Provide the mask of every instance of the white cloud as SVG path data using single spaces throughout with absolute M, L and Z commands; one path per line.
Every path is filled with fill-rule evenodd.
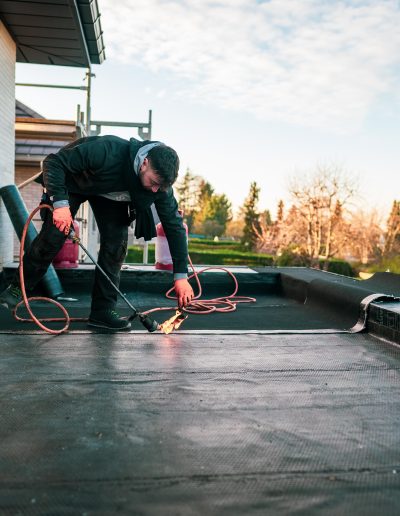
M 250 113 L 264 119 L 273 119 L 304 125 L 335 128 L 339 130 L 360 125 L 376 99 L 383 94 L 395 93 L 398 75 L 400 36 L 400 10 L 396 0 L 341 0 L 327 2 L 323 0 L 273 0 L 262 2 L 254 0 L 119 0 L 117 5 L 110 0 L 100 0 L 100 6 L 108 57 L 128 63 L 135 63 L 157 72 L 166 72 L 184 85 L 177 93 L 201 103 L 215 104 L 223 108 Z

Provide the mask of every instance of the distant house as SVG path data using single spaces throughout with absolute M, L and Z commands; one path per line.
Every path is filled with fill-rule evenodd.
M 79 137 L 79 132 L 75 122 L 71 121 L 49 120 L 34 111 L 17 100 L 16 105 L 15 144 L 15 184 L 20 185 L 26 182 L 40 171 L 41 162 L 48 154 L 57 152 L 63 146 Z M 32 181 L 27 184 L 20 189 L 21 194 L 27 206 L 29 212 L 39 204 L 41 193 L 41 187 L 36 182 Z
M 79 128 L 74 121 L 49 120 L 16 99 L 15 114 L 15 184 L 20 187 L 20 192 L 29 213 L 39 205 L 42 189 L 38 183 L 29 180 L 40 172 L 42 160 L 49 154 L 57 152 L 62 147 L 80 136 Z M 14 258 L 19 254 L 19 244 L 15 236 L 14 241 Z

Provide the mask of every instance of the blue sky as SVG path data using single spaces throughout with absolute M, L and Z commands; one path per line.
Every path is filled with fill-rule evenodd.
M 317 165 L 333 163 L 343 168 L 348 177 L 358 177 L 361 195 L 356 202 L 365 209 L 376 207 L 386 214 L 394 199 L 400 199 L 399 181 L 400 146 L 399 142 L 400 90 L 399 86 L 400 10 L 398 2 L 393 0 L 368 1 L 282 0 L 261 1 L 251 0 L 118 0 L 98 0 L 102 20 L 107 59 L 101 66 L 93 66 L 92 118 L 123 121 L 147 121 L 148 108 L 153 110 L 153 137 L 175 147 L 181 158 L 181 173 L 188 167 L 208 180 L 218 193 L 225 193 L 237 208 L 242 203 L 253 180 L 261 187 L 260 208 L 274 211 L 280 197 L 288 201 L 288 183 L 291 178 L 314 170 Z M 75 118 L 76 104 L 86 105 L 84 92 L 17 87 L 17 98 L 49 118 Z M 84 69 L 17 64 L 16 82 L 43 82 L 78 85 L 83 84 Z M 113 129 L 113 133 L 125 137 L 136 136 L 125 129 Z

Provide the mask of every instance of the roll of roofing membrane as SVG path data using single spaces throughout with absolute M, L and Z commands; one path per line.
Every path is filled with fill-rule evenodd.
M 311 281 L 307 287 L 307 294 L 305 303 L 312 305 L 317 305 L 321 308 L 325 307 L 336 311 L 342 313 L 347 322 L 350 316 L 355 322 L 350 328 L 347 328 L 349 332 L 354 333 L 360 332 L 366 329 L 367 325 L 369 305 L 373 302 L 385 302 L 398 301 L 398 297 L 381 292 L 375 292 L 367 283 L 360 282 L 360 286 L 343 284 L 341 281 L 316 279 Z

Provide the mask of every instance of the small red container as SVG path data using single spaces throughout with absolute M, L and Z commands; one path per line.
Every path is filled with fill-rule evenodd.
M 53 260 L 53 264 L 55 268 L 74 268 L 78 267 L 79 245 L 68 238 L 59 252 Z M 79 238 L 79 225 L 75 220 L 73 223 L 75 233 Z

